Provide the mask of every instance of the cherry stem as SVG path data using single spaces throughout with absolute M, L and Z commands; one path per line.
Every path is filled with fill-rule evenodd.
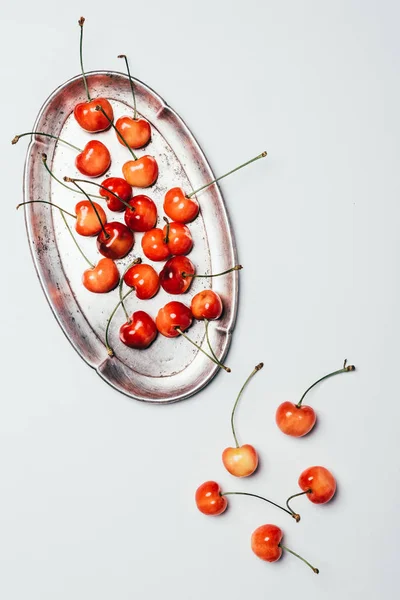
M 134 153 L 132 149 L 127 142 L 123 136 L 118 130 L 111 119 L 109 118 L 107 114 L 104 110 L 100 105 L 98 105 L 94 108 L 98 111 L 102 112 L 102 114 L 106 117 L 110 124 L 116 132 L 118 137 L 122 140 L 125 145 L 130 152 L 134 159 L 134 160 L 138 160 L 137 156 Z
M 342 373 L 353 371 L 355 370 L 355 366 L 353 365 L 347 365 L 347 359 L 345 359 L 343 366 L 341 369 L 337 370 L 326 375 L 319 379 L 310 386 L 304 393 L 299 401 L 296 405 L 297 408 L 300 408 L 301 404 L 302 404 L 303 400 L 309 391 L 315 386 L 324 380 L 331 377 L 336 375 Z
M 64 181 L 68 181 L 74 183 L 74 182 L 78 182 L 95 185 L 99 188 L 104 190 L 112 195 L 116 198 L 128 208 L 133 212 L 135 208 L 131 206 L 128 202 L 119 197 L 116 193 L 110 190 L 106 187 L 93 181 L 83 179 L 79 179 L 67 177 L 64 177 Z M 90 196 L 102 199 L 105 197 L 101 196 L 94 196 L 89 194 Z M 73 188 L 68 188 L 71 189 Z
M 137 115 L 136 98 L 134 90 L 133 82 L 131 76 L 128 61 L 126 55 L 122 54 L 117 56 L 119 57 L 117 58 L 123 58 L 125 61 L 126 67 L 128 74 L 131 89 L 133 98 L 134 108 L 134 120 L 137 120 Z
M 267 156 L 267 152 L 265 151 L 248 161 L 219 177 L 213 180 L 194 191 L 187 195 L 187 198 L 190 198 L 195 195 L 202 190 L 217 182 L 233 173 L 254 162 L 259 159 Z
M 167 217 L 164 216 L 163 219 L 166 223 L 166 234 L 164 238 L 164 241 L 167 245 L 169 242 L 169 237 L 170 227 L 170 223 Z
M 91 268 L 95 268 L 95 266 L 86 256 L 83 252 L 74 235 L 70 228 L 63 212 L 61 210 L 61 215 L 63 219 L 64 223 L 74 242 L 77 248 L 81 254 L 83 258 L 84 258 Z
M 67 189 L 75 193 L 76 193 L 76 189 L 73 188 L 68 186 L 56 177 L 53 173 L 49 167 L 47 163 L 47 155 L 44 153 L 42 153 L 42 161 L 47 171 L 54 180 Z M 102 196 L 99 196 L 91 194 L 89 195 L 93 198 L 103 199 L 102 198 Z
M 83 63 L 83 26 L 85 21 L 85 17 L 81 17 L 78 22 L 80 27 L 80 62 L 82 75 L 85 88 L 87 96 L 89 103 L 91 99 L 86 78 Z
M 66 214 L 76 219 L 78 217 L 77 216 L 67 211 L 56 204 L 49 201 L 41 200 L 32 200 L 30 201 L 22 202 L 16 206 L 17 210 L 22 206 L 29 204 L 36 203 L 44 203 L 52 206 L 60 210 L 61 212 Z
M 239 446 L 235 430 L 234 421 L 234 417 L 237 406 L 240 399 L 245 388 L 249 382 L 256 373 L 263 368 L 264 364 L 262 362 L 255 366 L 255 367 L 244 383 L 240 390 L 235 402 L 233 408 L 231 415 L 231 427 L 236 446 L 237 449 Z
M 292 509 L 289 504 L 290 501 L 294 498 L 307 494 L 311 493 L 313 491 L 310 489 L 307 490 L 299 493 L 297 493 L 291 496 L 287 499 L 286 504 L 287 508 L 294 514 L 296 514 Z
M 213 362 L 223 369 L 229 374 L 232 370 L 228 367 L 224 365 L 217 359 L 214 358 L 209 354 L 200 346 L 195 342 L 188 336 L 178 327 L 176 327 L 176 331 L 186 339 L 199 350 Z
M 223 492 L 225 493 L 220 493 L 221 496 L 232 495 L 243 495 L 253 497 L 264 500 L 268 503 L 273 505 L 278 508 L 287 513 L 298 522 L 300 521 L 300 515 L 295 514 L 292 512 L 270 500 L 262 496 L 256 494 L 244 492 Z
M 184 272 L 182 272 L 182 277 L 185 278 L 209 278 L 221 276 L 229 273 L 233 271 L 237 271 L 243 269 L 242 265 L 235 265 L 235 266 L 227 270 L 217 274 L 192 274 Z
M 110 239 L 110 234 L 108 234 L 101 219 L 95 204 L 91 199 L 89 196 L 81 186 L 77 184 L 75 179 L 70 178 L 67 180 L 70 180 L 86 197 L 90 203 L 96 215 L 101 226 L 101 228 L 106 239 Z
M 114 357 L 114 352 L 109 344 L 109 329 L 111 321 L 118 309 L 120 305 L 124 306 L 124 301 L 134 290 L 134 288 L 133 288 L 129 290 L 117 304 L 113 310 L 107 322 L 107 324 L 105 334 L 105 343 L 107 351 L 110 357 Z M 128 321 L 130 321 L 129 317 L 128 316 Z M 125 306 L 124 308 L 125 312 L 126 312 Z
M 40 135 L 54 139 L 65 144 L 78 151 L 78 152 L 82 152 L 83 150 L 76 146 L 58 137 L 51 134 L 40 132 L 35 131 L 33 132 L 27 132 L 20 134 L 16 135 L 13 139 L 11 143 L 14 145 L 18 142 L 20 138 L 29 135 Z
M 317 574 L 319 573 L 319 569 L 318 569 L 313 566 L 306 560 L 301 556 L 287 547 L 280 543 L 279 546 L 283 549 L 295 556 L 301 560 L 312 569 L 313 572 Z
M 209 321 L 206 319 L 204 319 L 205 325 L 205 330 L 207 343 L 211 353 L 214 358 L 218 361 L 218 360 L 214 352 L 209 339 L 208 326 L 209 328 Z
M 122 306 L 126 316 L 127 321 L 130 322 L 130 318 L 125 306 L 123 302 L 123 296 L 122 291 L 123 289 L 124 277 L 128 270 L 133 266 L 142 262 L 142 258 L 138 257 L 126 267 L 122 276 L 121 277 L 119 284 L 119 293 L 120 301 L 122 302 Z

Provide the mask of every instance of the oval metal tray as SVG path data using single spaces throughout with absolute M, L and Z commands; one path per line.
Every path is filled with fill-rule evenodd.
M 108 357 L 104 342 L 106 321 L 118 300 L 118 290 L 105 294 L 92 294 L 82 286 L 81 277 L 87 266 L 74 245 L 57 209 L 38 203 L 25 206 L 27 232 L 34 263 L 44 292 L 56 318 L 65 334 L 82 358 L 108 383 L 121 392 L 138 400 L 160 403 L 182 400 L 194 394 L 204 387 L 220 369 L 186 340 L 182 338 L 168 339 L 160 335 L 146 351 L 126 348 L 118 339 L 119 327 L 125 320 L 122 308 L 115 316 L 110 329 L 110 340 L 116 356 Z M 152 142 L 143 150 L 138 150 L 137 155 L 152 154 L 158 161 L 160 173 L 157 183 L 142 192 L 150 196 L 156 203 L 160 219 L 164 195 L 169 188 L 175 186 L 191 191 L 214 179 L 214 175 L 196 140 L 180 117 L 152 89 L 134 78 L 138 112 L 152 124 Z M 198 195 L 201 211 L 199 217 L 189 225 L 195 243 L 190 256 L 199 273 L 216 273 L 227 269 L 237 263 L 235 244 L 223 199 L 218 186 L 214 184 Z M 127 149 L 118 142 L 113 130 L 94 135 L 86 133 L 76 123 L 72 113 L 75 103 L 86 100 L 81 76 L 77 76 L 56 89 L 44 104 L 33 129 L 58 135 L 81 148 L 90 139 L 97 138 L 103 141 L 111 152 L 112 164 L 105 176 L 122 176 L 121 165 L 130 158 Z M 41 155 L 44 151 L 48 156 L 48 163 L 57 177 L 80 176 L 74 165 L 76 152 L 67 146 L 36 134 L 28 147 L 24 181 L 24 200 L 52 200 L 69 211 L 83 195 L 66 190 L 50 177 L 43 166 Z M 224 308 L 223 318 L 209 325 L 210 339 L 217 357 L 222 361 L 227 353 L 236 317 L 238 297 L 238 273 L 234 272 L 219 278 L 196 278 L 187 294 L 171 297 L 162 290 L 152 300 L 140 301 L 132 293 L 126 301 L 128 311 L 145 310 L 155 318 L 159 308 L 173 298 L 189 305 L 192 296 L 200 290 L 211 287 L 222 297 Z M 87 74 L 92 97 L 103 96 L 111 101 L 116 119 L 123 114 L 133 114 L 131 92 L 128 78 L 123 73 L 98 71 Z M 160 271 L 163 263 L 153 263 L 143 256 L 140 243 L 142 234 L 135 233 L 135 247 L 127 258 L 117 261 L 120 272 L 136 257 L 140 256 Z M 79 242 L 87 256 L 95 262 L 100 258 L 94 239 L 79 237 Z M 204 323 L 195 321 L 188 334 L 206 349 Z M 123 213 L 111 213 L 102 202 L 109 220 L 123 220 Z M 95 186 L 85 186 L 90 193 L 96 193 Z

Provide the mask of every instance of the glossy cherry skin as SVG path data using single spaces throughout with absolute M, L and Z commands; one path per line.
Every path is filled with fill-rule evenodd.
M 111 157 L 109 151 L 103 143 L 97 140 L 90 140 L 84 147 L 83 151 L 76 156 L 75 163 L 76 167 L 79 171 L 79 172 L 88 177 L 98 177 L 104 174 L 110 166 L 111 162 Z
M 149 260 L 156 261 L 163 261 L 169 258 L 171 255 L 169 248 L 165 240 L 165 235 L 162 229 L 154 228 L 144 234 L 141 241 L 142 248 L 145 255 Z
M 274 562 L 280 559 L 282 553 L 282 549 L 279 545 L 283 536 L 282 530 L 277 526 L 270 524 L 266 524 L 257 528 L 253 533 L 251 539 L 251 547 L 254 553 L 261 559 L 268 562 Z
M 204 290 L 196 294 L 193 298 L 191 304 L 191 310 L 195 319 L 200 320 L 206 319 L 211 320 L 217 319 L 221 316 L 223 309 L 222 301 L 219 295 L 212 290 L 208 289 L 209 290 Z
M 164 237 L 168 234 L 168 247 L 172 256 L 186 255 L 193 249 L 193 241 L 190 230 L 184 223 L 172 222 L 169 225 L 169 231 L 166 225 L 163 230 Z
M 75 212 L 77 216 L 75 226 L 76 232 L 83 236 L 91 236 L 98 235 L 102 228 L 98 217 L 91 203 L 87 200 L 84 200 L 77 203 L 75 208 Z M 101 206 L 94 202 L 92 203 L 96 208 L 99 216 L 103 224 L 106 224 L 107 220 L 106 214 Z
M 142 263 L 134 265 L 127 270 L 124 276 L 124 282 L 128 287 L 135 288 L 137 297 L 142 300 L 149 299 L 155 296 L 159 290 L 160 285 L 159 280 L 159 276 L 152 266 Z
M 142 118 L 133 119 L 133 118 L 126 116 L 122 116 L 116 122 L 115 127 L 122 135 L 129 146 L 134 149 L 138 149 L 143 147 L 151 140 L 151 128 L 149 122 Z M 122 139 L 117 135 L 119 142 L 123 145 L 125 145 Z
M 199 511 L 206 515 L 215 516 L 222 514 L 226 510 L 228 503 L 226 497 L 221 495 L 219 483 L 212 481 L 207 481 L 200 486 L 196 491 L 195 498 L 196 504 Z
M 314 426 L 316 421 L 316 414 L 312 407 L 305 405 L 298 407 L 293 403 L 286 401 L 279 406 L 276 412 L 276 423 L 283 433 L 295 437 L 301 437 L 309 433 Z
M 168 303 L 163 307 L 159 311 L 156 318 L 156 324 L 159 332 L 166 337 L 173 338 L 180 335 L 176 328 L 178 328 L 183 331 L 187 330 L 192 323 L 193 319 L 190 309 L 181 302 L 173 301 Z
M 100 105 L 106 113 L 110 120 L 113 121 L 114 117 L 112 106 L 108 100 L 104 98 L 97 98 L 90 101 L 79 103 L 74 107 L 74 116 L 79 125 L 85 130 L 93 133 L 107 130 L 110 126 L 110 122 L 102 112 L 96 110 L 96 106 Z
M 113 222 L 105 224 L 105 230 L 108 235 L 107 238 L 102 230 L 97 239 L 97 248 L 102 255 L 115 260 L 122 258 L 128 254 L 134 245 L 134 237 L 133 232 L 122 223 L 118 222 Z
M 155 204 L 152 199 L 144 195 L 136 195 L 129 202 L 130 206 L 132 206 L 134 210 L 126 209 L 124 217 L 127 226 L 134 231 L 139 232 L 147 232 L 154 228 L 157 220 L 157 209 Z
M 118 196 L 118 197 L 127 202 L 132 198 L 132 189 L 125 179 L 117 177 L 111 177 L 106 179 L 102 182 L 102 186 L 106 188 Z M 126 205 L 112 194 L 101 188 L 100 189 L 100 195 L 106 198 L 107 207 L 112 211 L 119 212 L 126 209 Z
M 142 188 L 148 187 L 154 184 L 158 176 L 158 165 L 154 157 L 146 155 L 135 160 L 131 160 L 125 163 L 122 168 L 123 175 L 127 182 L 132 186 Z
M 159 275 L 161 287 L 168 293 L 176 295 L 186 293 L 192 283 L 193 277 L 184 277 L 183 274 L 195 274 L 195 268 L 192 262 L 186 256 L 175 256 L 167 261 Z
M 120 277 L 118 269 L 115 264 L 114 261 L 108 258 L 102 258 L 94 268 L 87 269 L 83 274 L 82 278 L 82 282 L 85 288 L 94 293 L 106 293 L 114 289 L 118 284 Z
M 145 311 L 137 311 L 132 314 L 131 320 L 125 323 L 121 326 L 119 334 L 120 336 L 120 340 L 126 345 L 132 348 L 139 349 L 147 349 L 157 336 L 157 328 L 152 318 Z
M 310 501 L 316 504 L 323 504 L 331 500 L 335 493 L 336 489 L 336 480 L 330 471 L 324 467 L 320 466 L 313 466 L 302 472 L 299 478 L 298 483 L 303 492 L 311 489 L 311 492 L 306 495 Z
M 224 450 L 222 456 L 223 464 L 229 473 L 237 477 L 246 477 L 254 473 L 258 465 L 258 455 L 255 449 L 252 445 L 246 444 L 237 448 L 235 447 L 229 447 Z
M 164 212 L 174 221 L 182 223 L 188 223 L 194 220 L 197 216 L 199 212 L 199 203 L 193 198 L 189 198 L 186 196 L 181 188 L 177 187 L 171 189 L 166 193 L 164 201 Z

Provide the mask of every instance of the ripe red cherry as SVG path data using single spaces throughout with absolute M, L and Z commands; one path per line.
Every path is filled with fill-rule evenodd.
M 158 165 L 154 157 L 147 155 L 126 162 L 122 168 L 123 175 L 127 182 L 132 186 L 142 188 L 146 188 L 152 186 L 158 178 Z
M 152 318 L 145 311 L 137 311 L 132 314 L 131 319 L 120 327 L 120 339 L 126 346 L 137 349 L 147 349 L 157 336 L 157 328 Z
M 99 251 L 103 256 L 116 260 L 122 258 L 128 254 L 134 245 L 134 236 L 132 231 L 122 223 L 118 222 L 111 222 L 104 225 L 103 230 L 98 236 L 97 241 L 97 247 Z
M 196 294 L 193 298 L 191 304 L 191 310 L 195 319 L 200 320 L 212 320 L 217 319 L 221 316 L 223 309 L 222 301 L 219 295 L 211 289 L 204 290 Z
M 220 487 L 218 483 L 214 481 L 207 481 L 200 486 L 196 491 L 195 498 L 196 504 L 199 511 L 206 515 L 216 516 L 219 515 L 225 511 L 228 503 L 226 498 L 221 495 Z
M 159 276 L 160 278 L 160 283 L 164 290 L 169 293 L 175 295 L 185 293 L 189 288 L 192 282 L 193 277 L 191 275 L 195 275 L 195 268 L 192 262 L 186 256 L 175 256 L 167 261 Z
M 160 287 L 158 274 L 153 267 L 147 264 L 139 263 L 141 264 L 135 264 L 128 269 L 125 273 L 123 279 L 125 283 L 128 287 L 135 288 L 137 297 L 143 300 L 152 298 L 156 295 Z
M 126 209 L 126 205 L 117 198 L 114 194 L 126 202 L 128 202 L 132 197 L 132 189 L 125 179 L 118 177 L 111 177 L 105 179 L 102 183 L 102 188 L 100 188 L 100 195 L 106 198 L 107 207 L 112 211 L 119 212 Z
M 275 525 L 270 524 L 266 524 L 257 528 L 253 533 L 251 537 L 251 547 L 256 556 L 265 561 L 270 562 L 275 562 L 281 558 L 282 551 L 285 550 L 294 555 L 310 567 L 314 573 L 318 574 L 319 570 L 311 565 L 309 562 L 282 544 L 281 539 L 282 541 L 283 534 L 281 529 Z
M 188 223 L 194 220 L 197 216 L 199 212 L 199 205 L 196 199 L 186 196 L 181 188 L 176 187 L 167 191 L 164 200 L 164 206 L 163 204 L 164 211 L 173 221 L 183 223 Z
M 168 303 L 157 312 L 156 322 L 157 328 L 160 333 L 166 337 L 173 338 L 179 336 L 180 334 L 178 330 L 185 331 L 189 328 L 192 323 L 193 319 L 190 309 L 181 302 L 173 301 Z
M 126 116 L 121 117 L 117 120 L 116 125 L 117 135 L 119 131 L 123 137 L 117 136 L 119 142 L 124 145 L 127 143 L 131 148 L 136 149 L 143 147 L 151 140 L 151 128 L 149 122 L 143 118 L 138 117 L 136 107 L 136 98 L 132 79 L 130 73 L 129 65 L 126 55 L 119 55 L 118 58 L 123 58 L 125 61 L 132 93 L 133 99 L 134 113 L 133 118 Z
M 343 368 L 328 374 L 318 380 L 314 383 L 306 390 L 298 403 L 296 404 L 286 401 L 279 406 L 276 412 L 276 423 L 283 433 L 295 437 L 302 437 L 311 431 L 315 424 L 316 420 L 316 414 L 312 407 L 302 404 L 303 400 L 308 392 L 319 383 L 328 378 L 335 375 L 356 370 L 354 365 L 348 365 L 345 359 Z
M 106 214 L 101 206 L 95 202 L 91 202 L 88 200 L 84 200 L 77 203 L 75 208 L 75 212 L 77 216 L 75 228 L 78 233 L 83 236 L 91 236 L 98 235 L 102 228 L 102 223 L 106 225 L 107 219 Z
M 119 272 L 114 262 L 108 258 L 102 258 L 95 267 L 88 269 L 83 273 L 82 282 L 85 288 L 94 293 L 106 293 L 114 289 L 118 285 L 119 279 Z
M 152 199 L 144 195 L 136 195 L 129 202 L 129 204 L 134 210 L 127 208 L 124 216 L 126 225 L 135 232 L 147 232 L 153 229 L 157 220 L 157 209 L 155 204 Z
M 299 478 L 298 483 L 301 489 L 307 494 L 307 498 L 312 502 L 316 504 L 323 504 L 329 502 L 335 494 L 336 488 L 336 480 L 330 471 L 324 467 L 320 466 L 313 466 L 302 472 Z
M 145 255 L 149 260 L 156 261 L 163 261 L 169 258 L 171 254 L 168 245 L 165 240 L 165 236 L 163 230 L 158 228 L 154 228 L 146 232 L 142 238 L 141 243 L 143 251 Z
M 167 221 L 167 226 L 164 226 L 163 233 L 172 256 L 186 255 L 193 249 L 193 240 L 189 229 L 184 223 L 173 222 L 169 223 L 167 219 L 163 219 Z
M 246 477 L 254 473 L 258 465 L 258 455 L 255 449 L 252 445 L 247 444 L 240 446 L 236 434 L 234 422 L 234 417 L 237 406 L 243 392 L 248 383 L 257 372 L 263 368 L 263 363 L 259 363 L 253 370 L 243 385 L 235 401 L 231 415 L 231 427 L 235 443 L 235 447 L 229 447 L 224 450 L 222 456 L 223 463 L 228 472 L 237 477 Z
M 104 174 L 110 166 L 111 162 L 111 157 L 109 151 L 103 143 L 97 140 L 90 140 L 85 146 L 82 152 L 76 156 L 75 163 L 77 169 L 83 174 L 88 177 L 98 177 Z
M 113 110 L 109 101 L 104 98 L 97 98 L 92 100 L 89 91 L 86 78 L 83 67 L 82 44 L 83 46 L 83 26 L 85 21 L 84 17 L 81 17 L 78 22 L 80 27 L 80 58 L 82 75 L 88 101 L 77 104 L 74 109 L 74 116 L 79 125 L 85 130 L 89 132 L 99 132 L 108 129 L 110 125 L 110 120 L 112 121 L 114 117 Z M 95 110 L 97 105 L 100 105 L 103 109 L 107 116 Z

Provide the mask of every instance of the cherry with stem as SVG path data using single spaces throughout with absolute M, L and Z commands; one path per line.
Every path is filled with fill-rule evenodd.
M 343 373 L 352 371 L 356 370 L 354 365 L 347 365 L 347 359 L 345 359 L 343 365 L 344 366 L 340 369 L 330 373 L 322 377 L 315 382 L 310 386 L 307 389 L 303 394 L 299 401 L 296 405 L 297 408 L 300 408 L 305 397 L 310 390 L 318 384 L 326 379 L 327 379 L 333 376 Z
M 109 239 L 110 235 L 106 230 L 104 226 L 104 224 L 100 216 L 96 206 L 91 199 L 84 189 L 77 183 L 76 182 L 77 180 L 71 178 L 67 178 L 67 181 L 69 181 L 73 183 L 86 197 L 90 203 L 95 212 L 96 215 L 98 219 L 105 238 Z
M 267 562 L 276 562 L 281 558 L 283 549 L 298 558 L 306 564 L 314 573 L 318 574 L 319 570 L 312 565 L 300 555 L 295 552 L 282 543 L 283 533 L 281 529 L 275 525 L 271 524 L 266 524 L 257 528 L 253 533 L 251 537 L 251 546 L 252 550 L 257 557 Z
M 113 358 L 114 352 L 109 343 L 109 328 L 112 320 L 119 307 L 122 306 L 127 317 L 128 322 L 131 320 L 124 304 L 125 299 L 135 290 L 131 288 L 119 301 L 114 308 L 107 321 L 105 333 L 105 343 L 108 355 Z
M 96 182 L 88 180 L 68 177 L 69 176 L 65 176 L 64 181 L 73 183 L 77 182 L 89 184 L 94 185 L 112 195 L 128 208 L 129 210 L 134 211 L 135 209 L 127 202 L 121 198 L 114 192 L 101 184 L 99 184 Z M 86 194 L 84 191 L 85 195 L 103 199 L 103 196 L 94 196 L 90 194 Z M 67 186 L 69 189 L 73 189 Z

